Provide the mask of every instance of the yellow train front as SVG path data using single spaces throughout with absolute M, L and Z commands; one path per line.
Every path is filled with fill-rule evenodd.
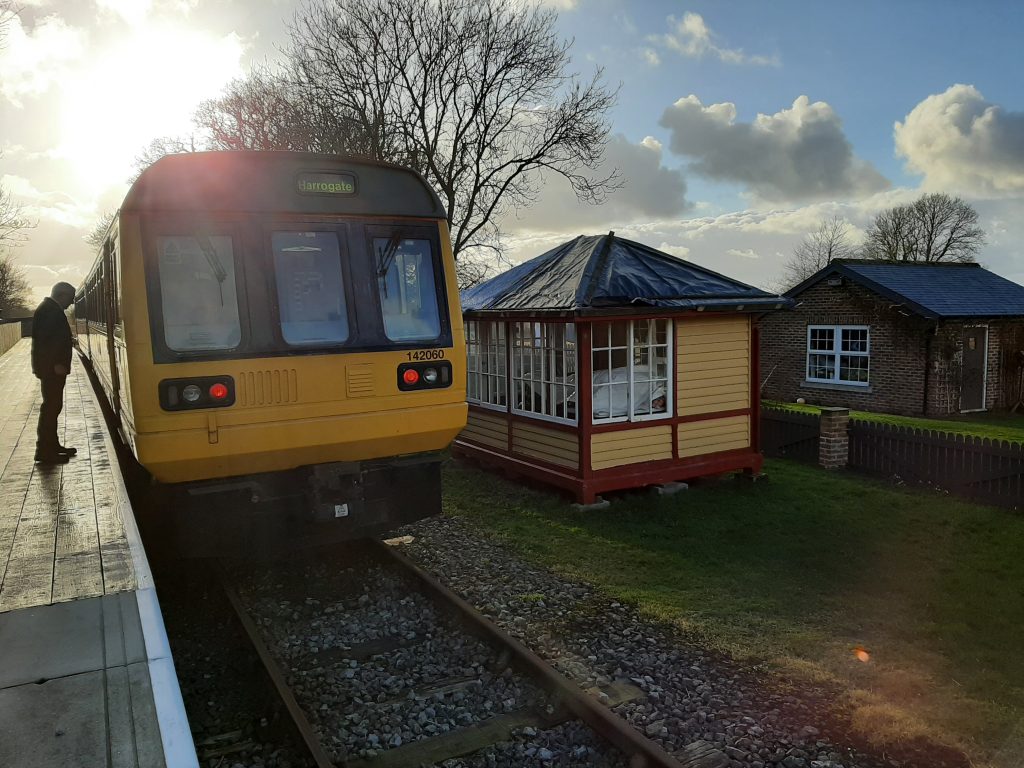
M 397 166 L 316 154 L 272 152 L 213 152 L 166 156 L 144 172 L 129 191 L 75 305 L 79 347 L 89 359 L 119 423 L 123 438 L 157 485 L 161 521 L 171 523 L 180 548 L 187 554 L 209 555 L 250 550 L 268 544 L 325 542 L 367 536 L 440 511 L 440 455 L 465 424 L 465 349 L 453 260 L 443 205 L 419 175 Z

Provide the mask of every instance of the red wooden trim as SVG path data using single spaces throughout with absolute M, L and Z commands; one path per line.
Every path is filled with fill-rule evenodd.
M 550 428 L 557 431 L 576 432 L 578 428 L 578 425 L 554 422 L 513 413 L 509 413 L 511 422 L 526 423 L 537 426 Z
M 468 402 L 467 404 L 470 411 L 493 416 L 497 418 L 506 418 L 509 414 L 507 408 L 503 410 L 491 407 L 482 406 L 476 403 Z
M 577 374 L 577 418 L 579 429 L 579 448 L 580 472 L 584 480 L 592 475 L 592 437 L 594 429 L 592 413 L 592 325 L 588 322 L 576 323 L 578 357 Z
M 629 421 L 595 425 L 591 428 L 594 433 L 612 432 L 649 427 L 665 425 L 675 426 L 680 424 L 738 416 L 751 415 L 751 408 L 738 409 L 675 417 L 653 420 L 634 422 Z
M 505 336 L 506 348 L 506 381 L 507 425 L 507 450 L 510 455 L 513 450 L 513 435 L 512 422 L 513 390 L 512 355 L 511 323 L 507 321 L 503 323 Z
M 677 422 L 681 424 L 701 421 L 712 420 L 736 416 L 750 415 L 752 409 L 748 408 L 737 409 L 684 416 L 678 418 Z
M 491 448 L 464 442 L 461 438 L 452 445 L 452 452 L 457 456 L 467 456 L 499 469 L 510 469 L 514 472 L 555 485 L 578 493 L 582 486 L 582 479 L 565 471 L 565 467 L 559 468 L 530 460 L 505 455 Z
M 750 438 L 751 449 L 756 452 L 760 450 L 760 330 L 751 317 L 750 325 L 751 347 L 751 399 Z

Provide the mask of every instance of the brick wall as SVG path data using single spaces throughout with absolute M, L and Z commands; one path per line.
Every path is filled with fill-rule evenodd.
M 921 413 L 923 406 L 926 332 L 932 327 L 920 318 L 903 314 L 892 307 L 892 302 L 846 280 L 843 285 L 834 287 L 822 282 L 798 296 L 796 309 L 771 313 L 761 320 L 761 381 L 768 377 L 763 393 L 764 398 L 791 402 L 801 397 L 811 404 L 912 415 Z M 807 325 L 870 325 L 870 392 L 858 388 L 822 389 L 805 381 Z

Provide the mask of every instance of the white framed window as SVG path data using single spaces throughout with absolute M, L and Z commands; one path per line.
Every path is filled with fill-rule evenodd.
M 511 384 L 512 412 L 541 419 L 565 423 L 575 423 L 577 419 L 576 408 L 576 385 L 577 351 L 575 324 L 562 322 L 514 322 L 510 324 L 511 364 Z
M 465 326 L 467 351 L 467 400 L 477 404 L 505 409 L 507 405 L 507 342 L 504 322 L 475 321 L 467 321 Z
M 864 386 L 869 385 L 870 326 L 831 326 L 815 325 L 807 328 L 807 359 L 806 380 L 810 382 L 846 384 Z
M 661 419 L 671 416 L 673 405 L 671 370 L 672 362 L 672 323 L 668 318 L 594 323 L 593 329 L 592 352 L 592 386 L 593 424 Z

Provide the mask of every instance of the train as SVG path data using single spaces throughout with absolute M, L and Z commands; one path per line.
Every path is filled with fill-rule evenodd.
M 465 341 L 446 213 L 437 195 L 417 172 L 392 164 L 318 153 L 231 151 L 176 154 L 159 159 L 136 178 L 111 222 L 70 313 L 78 350 L 94 375 L 121 440 L 151 486 L 145 518 L 185 556 L 218 556 L 363 538 L 439 512 L 441 503 L 440 468 L 443 452 L 466 423 Z

